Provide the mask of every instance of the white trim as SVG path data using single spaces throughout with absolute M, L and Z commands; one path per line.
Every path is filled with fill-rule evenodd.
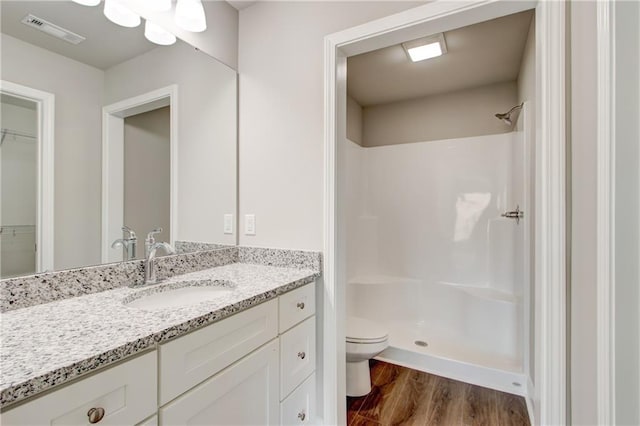
M 614 240 L 615 236 L 614 220 L 615 198 L 615 127 L 612 120 L 615 116 L 614 89 L 615 85 L 614 36 L 614 15 L 612 2 L 599 0 L 597 4 L 597 97 L 598 118 L 597 127 L 597 300 L 596 312 L 597 326 L 597 351 L 596 355 L 597 367 L 597 414 L 598 424 L 606 425 L 615 424 L 615 345 L 614 341 L 615 307 L 615 270 L 614 266 L 615 250 Z
M 49 271 L 54 269 L 54 190 L 55 186 L 54 177 L 54 149 L 55 98 L 54 94 L 7 81 L 0 80 L 0 91 L 7 94 L 36 102 L 38 111 L 38 142 L 37 211 L 36 242 L 37 246 L 36 267 L 37 272 Z
M 122 218 L 114 217 L 114 213 L 120 215 L 118 205 L 122 203 L 122 153 L 124 141 L 124 132 L 123 128 L 124 118 L 156 109 L 170 104 L 170 244 L 175 244 L 178 233 L 178 86 L 174 84 L 103 107 L 102 146 L 102 209 L 101 232 L 101 253 L 102 263 L 108 263 L 118 259 L 110 258 L 111 244 L 115 233 L 114 228 L 119 230 L 122 225 Z
M 536 353 L 540 360 L 535 382 L 540 396 L 533 401 L 539 403 L 537 418 L 538 424 L 566 424 L 566 331 L 565 162 L 565 3 L 552 1 L 526 2 L 480 0 L 463 2 L 437 1 L 325 37 L 325 104 L 324 285 L 323 394 L 324 398 L 323 419 L 326 424 L 344 424 L 345 389 L 344 360 L 344 285 L 341 230 L 345 226 L 339 214 L 341 194 L 339 168 L 339 151 L 346 119 L 341 113 L 346 76 L 344 68 L 345 57 L 379 48 L 424 35 L 464 26 L 536 7 L 536 34 L 537 114 L 540 118 L 536 140 L 536 266 L 536 287 L 541 296 L 540 317 L 536 324 L 541 334 L 541 341 L 536 342 Z
M 566 308 L 567 302 L 566 285 L 566 170 L 565 37 L 565 21 L 566 3 L 551 1 L 540 1 L 536 11 L 536 24 L 537 44 L 536 49 L 537 81 L 536 120 L 539 124 L 536 143 L 536 149 L 535 282 L 539 305 L 535 309 L 540 314 L 535 323 L 540 331 L 540 340 L 536 342 L 536 356 L 539 360 L 534 383 L 539 397 L 539 424 L 565 424 L 567 420 L 567 376 L 566 361 L 567 331 Z

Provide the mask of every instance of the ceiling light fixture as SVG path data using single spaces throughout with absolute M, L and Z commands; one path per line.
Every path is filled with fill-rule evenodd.
M 81 5 L 88 6 L 97 6 L 100 2 L 102 0 L 71 0 L 74 2 Z
M 104 14 L 109 20 L 118 25 L 125 27 L 130 27 L 130 28 L 139 26 L 141 22 L 140 16 L 136 14 L 116 0 L 105 0 L 104 10 Z
M 206 19 L 203 6 L 201 0 L 178 0 L 176 5 L 175 18 L 176 25 L 181 29 L 193 32 L 200 32 L 205 31 L 207 27 L 206 23 Z
M 156 44 L 163 45 L 172 45 L 177 41 L 176 36 L 167 31 L 163 28 L 156 24 L 148 20 L 147 20 L 145 24 L 145 30 L 144 34 L 147 39 L 152 42 Z
M 443 32 L 435 35 L 407 42 L 401 44 L 411 61 L 416 62 L 440 56 L 447 53 L 447 49 Z

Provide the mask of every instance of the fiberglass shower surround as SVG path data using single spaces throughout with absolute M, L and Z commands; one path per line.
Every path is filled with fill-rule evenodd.
M 500 216 L 518 206 L 526 211 L 523 131 L 502 134 L 366 148 L 347 142 L 348 197 L 347 240 L 347 314 L 380 322 L 388 328 L 390 347 L 379 358 L 458 379 L 513 392 L 513 383 L 524 384 L 523 365 L 525 270 L 525 223 Z

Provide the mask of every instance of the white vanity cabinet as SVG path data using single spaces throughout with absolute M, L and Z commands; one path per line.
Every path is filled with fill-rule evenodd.
M 182 425 L 303 425 L 313 424 L 315 411 L 315 375 L 316 353 L 315 328 L 315 284 L 311 283 L 256 306 L 161 345 L 157 349 L 112 367 L 2 413 L 1 425 L 64 425 L 93 423 L 103 425 L 173 426 Z M 98 413 L 89 411 L 100 408 Z
M 2 426 L 15 425 L 27 425 L 31 426 L 42 425 L 74 425 L 89 424 L 90 420 L 99 425 L 132 425 L 142 422 L 157 411 L 157 352 L 152 351 L 59 389 L 1 414 L 1 422 Z
M 159 426 L 196 425 L 304 425 L 313 423 L 315 408 L 315 284 L 310 284 L 284 294 L 276 299 L 242 312 L 222 321 L 160 346 L 160 400 L 162 405 L 159 410 Z

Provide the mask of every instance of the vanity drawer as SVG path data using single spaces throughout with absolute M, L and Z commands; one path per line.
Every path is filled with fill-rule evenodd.
M 277 336 L 277 300 L 270 301 L 234 315 L 219 322 L 162 345 L 159 346 L 160 366 L 160 405 L 165 404 L 194 386 L 204 381 L 243 356 Z
M 315 372 L 310 376 L 281 403 L 281 425 L 309 425 L 314 424 L 315 416 L 316 390 L 315 376 Z
M 284 334 L 280 338 L 280 381 L 281 387 L 280 400 L 284 399 L 294 389 L 315 370 L 316 355 L 315 320 L 315 315 Z
M 160 409 L 160 426 L 198 425 L 218 425 L 222 426 L 235 425 L 277 425 L 279 421 L 278 376 L 278 340 L 276 339 L 220 372 Z
M 280 304 L 279 332 L 282 333 L 315 313 L 315 283 L 309 284 L 279 296 Z
M 104 417 L 99 421 L 99 425 L 116 425 L 135 424 L 154 414 L 157 408 L 157 356 L 155 351 L 125 362 L 17 407 L 2 414 L 2 425 L 72 425 L 89 424 L 88 412 L 93 409 L 104 409 Z

